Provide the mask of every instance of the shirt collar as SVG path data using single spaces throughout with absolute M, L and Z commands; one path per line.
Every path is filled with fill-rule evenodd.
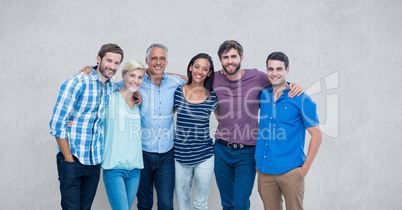
M 99 81 L 100 80 L 101 80 L 97 71 L 96 70 L 97 66 L 92 66 L 92 75 L 94 79 Z
M 97 66 L 92 66 L 92 75 L 94 79 L 100 82 L 102 82 L 102 80 L 99 75 L 97 71 L 96 72 Z M 105 84 L 109 82 L 112 82 L 113 84 L 114 80 L 114 76 L 107 81 L 106 82 Z
M 149 80 L 147 81 L 151 81 L 151 80 L 147 72 L 145 72 L 144 79 Z M 163 81 L 167 79 L 167 74 L 165 71 L 163 74 L 163 78 L 162 79 Z
M 273 90 L 272 85 L 268 87 L 267 86 L 267 90 L 270 92 L 274 91 Z M 284 94 L 286 91 L 286 93 L 290 91 L 290 88 L 287 88 L 283 90 Z M 288 85 L 290 85 L 290 82 L 287 82 Z
M 273 90 L 272 86 L 268 86 L 270 87 L 267 87 L 267 90 L 270 92 L 274 91 Z M 290 88 L 287 88 L 283 90 L 284 91 L 282 92 L 287 94 L 290 90 Z

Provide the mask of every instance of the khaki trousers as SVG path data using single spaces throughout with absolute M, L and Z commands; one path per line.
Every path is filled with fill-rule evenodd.
M 258 190 L 264 205 L 265 210 L 283 210 L 282 203 L 283 203 L 282 196 L 284 197 L 286 205 L 286 210 L 303 210 L 304 184 L 304 179 L 297 168 L 296 168 L 286 173 L 279 175 L 273 175 L 261 173 L 257 168 L 258 176 Z

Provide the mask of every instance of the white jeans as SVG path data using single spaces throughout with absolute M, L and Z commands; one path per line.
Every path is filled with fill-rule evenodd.
M 175 160 L 175 193 L 178 205 L 178 210 L 188 210 L 192 209 L 191 207 L 190 200 L 193 180 L 194 182 L 194 199 L 193 197 L 194 210 L 208 210 L 208 195 L 209 193 L 211 180 L 214 172 L 214 155 L 212 157 L 198 164 L 194 165 L 184 165 L 180 163 Z

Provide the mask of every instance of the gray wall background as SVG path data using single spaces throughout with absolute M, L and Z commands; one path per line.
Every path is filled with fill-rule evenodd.
M 245 49 L 242 67 L 265 70 L 265 59 L 271 51 L 283 51 L 289 55 L 291 68 L 289 79 L 302 85 L 317 103 L 322 125 L 325 129 L 323 143 L 316 159 L 306 178 L 305 207 L 312 210 L 331 209 L 400 209 L 402 205 L 401 194 L 401 152 L 402 142 L 400 85 L 402 81 L 401 65 L 402 31 L 402 2 L 397 0 L 376 1 L 372 0 L 309 0 L 305 1 L 275 0 L 232 1 L 224 0 L 187 1 L 183 0 L 159 1 L 60 1 L 40 0 L 36 1 L 3 0 L 0 10 L 0 62 L 1 66 L 0 93 L 0 209 L 60 209 L 56 162 L 56 143 L 49 133 L 48 124 L 60 84 L 84 66 L 94 64 L 96 55 L 102 44 L 111 42 L 119 44 L 125 52 L 126 60 L 133 58 L 144 61 L 146 48 L 153 42 L 165 43 L 170 49 L 168 71 L 184 74 L 189 58 L 202 51 L 213 56 L 216 69 L 221 67 L 216 54 L 218 47 L 225 39 L 237 39 Z M 110 209 L 102 180 L 92 209 Z M 219 194 L 214 180 L 211 185 L 209 209 L 220 209 Z M 255 186 L 251 200 L 253 209 L 264 209 Z M 212 128 L 217 125 L 213 118 Z

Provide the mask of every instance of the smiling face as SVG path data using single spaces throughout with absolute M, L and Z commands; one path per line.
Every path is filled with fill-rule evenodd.
M 120 65 L 121 61 L 121 55 L 117 53 L 107 52 L 101 60 L 100 56 L 97 56 L 97 61 L 99 65 L 99 72 L 97 72 L 107 80 L 114 76 L 114 75 L 117 71 Z
M 192 82 L 199 83 L 204 83 L 205 79 L 211 75 L 212 71 L 210 67 L 210 64 L 208 60 L 204 58 L 198 58 L 190 68 L 189 70 L 191 71 L 192 78 Z
M 227 75 L 234 75 L 238 72 L 241 67 L 241 61 L 243 60 L 243 56 L 240 56 L 237 50 L 233 48 L 232 48 L 226 52 L 223 53 L 220 58 L 219 58 L 223 68 Z
M 290 68 L 289 67 L 285 68 L 285 63 L 282 61 L 277 60 L 273 60 L 269 59 L 267 63 L 267 70 L 268 78 L 273 87 L 280 87 L 286 85 L 286 75 L 289 71 Z
M 135 92 L 138 90 L 142 83 L 145 71 L 142 69 L 137 69 L 139 68 L 131 70 L 130 70 L 123 74 L 124 89 L 126 90 L 130 90 L 131 92 Z
M 165 50 L 161 48 L 157 47 L 154 47 L 150 49 L 149 54 L 146 58 L 146 62 L 148 66 L 148 74 L 151 75 L 163 75 L 165 68 L 167 64 L 167 54 Z

